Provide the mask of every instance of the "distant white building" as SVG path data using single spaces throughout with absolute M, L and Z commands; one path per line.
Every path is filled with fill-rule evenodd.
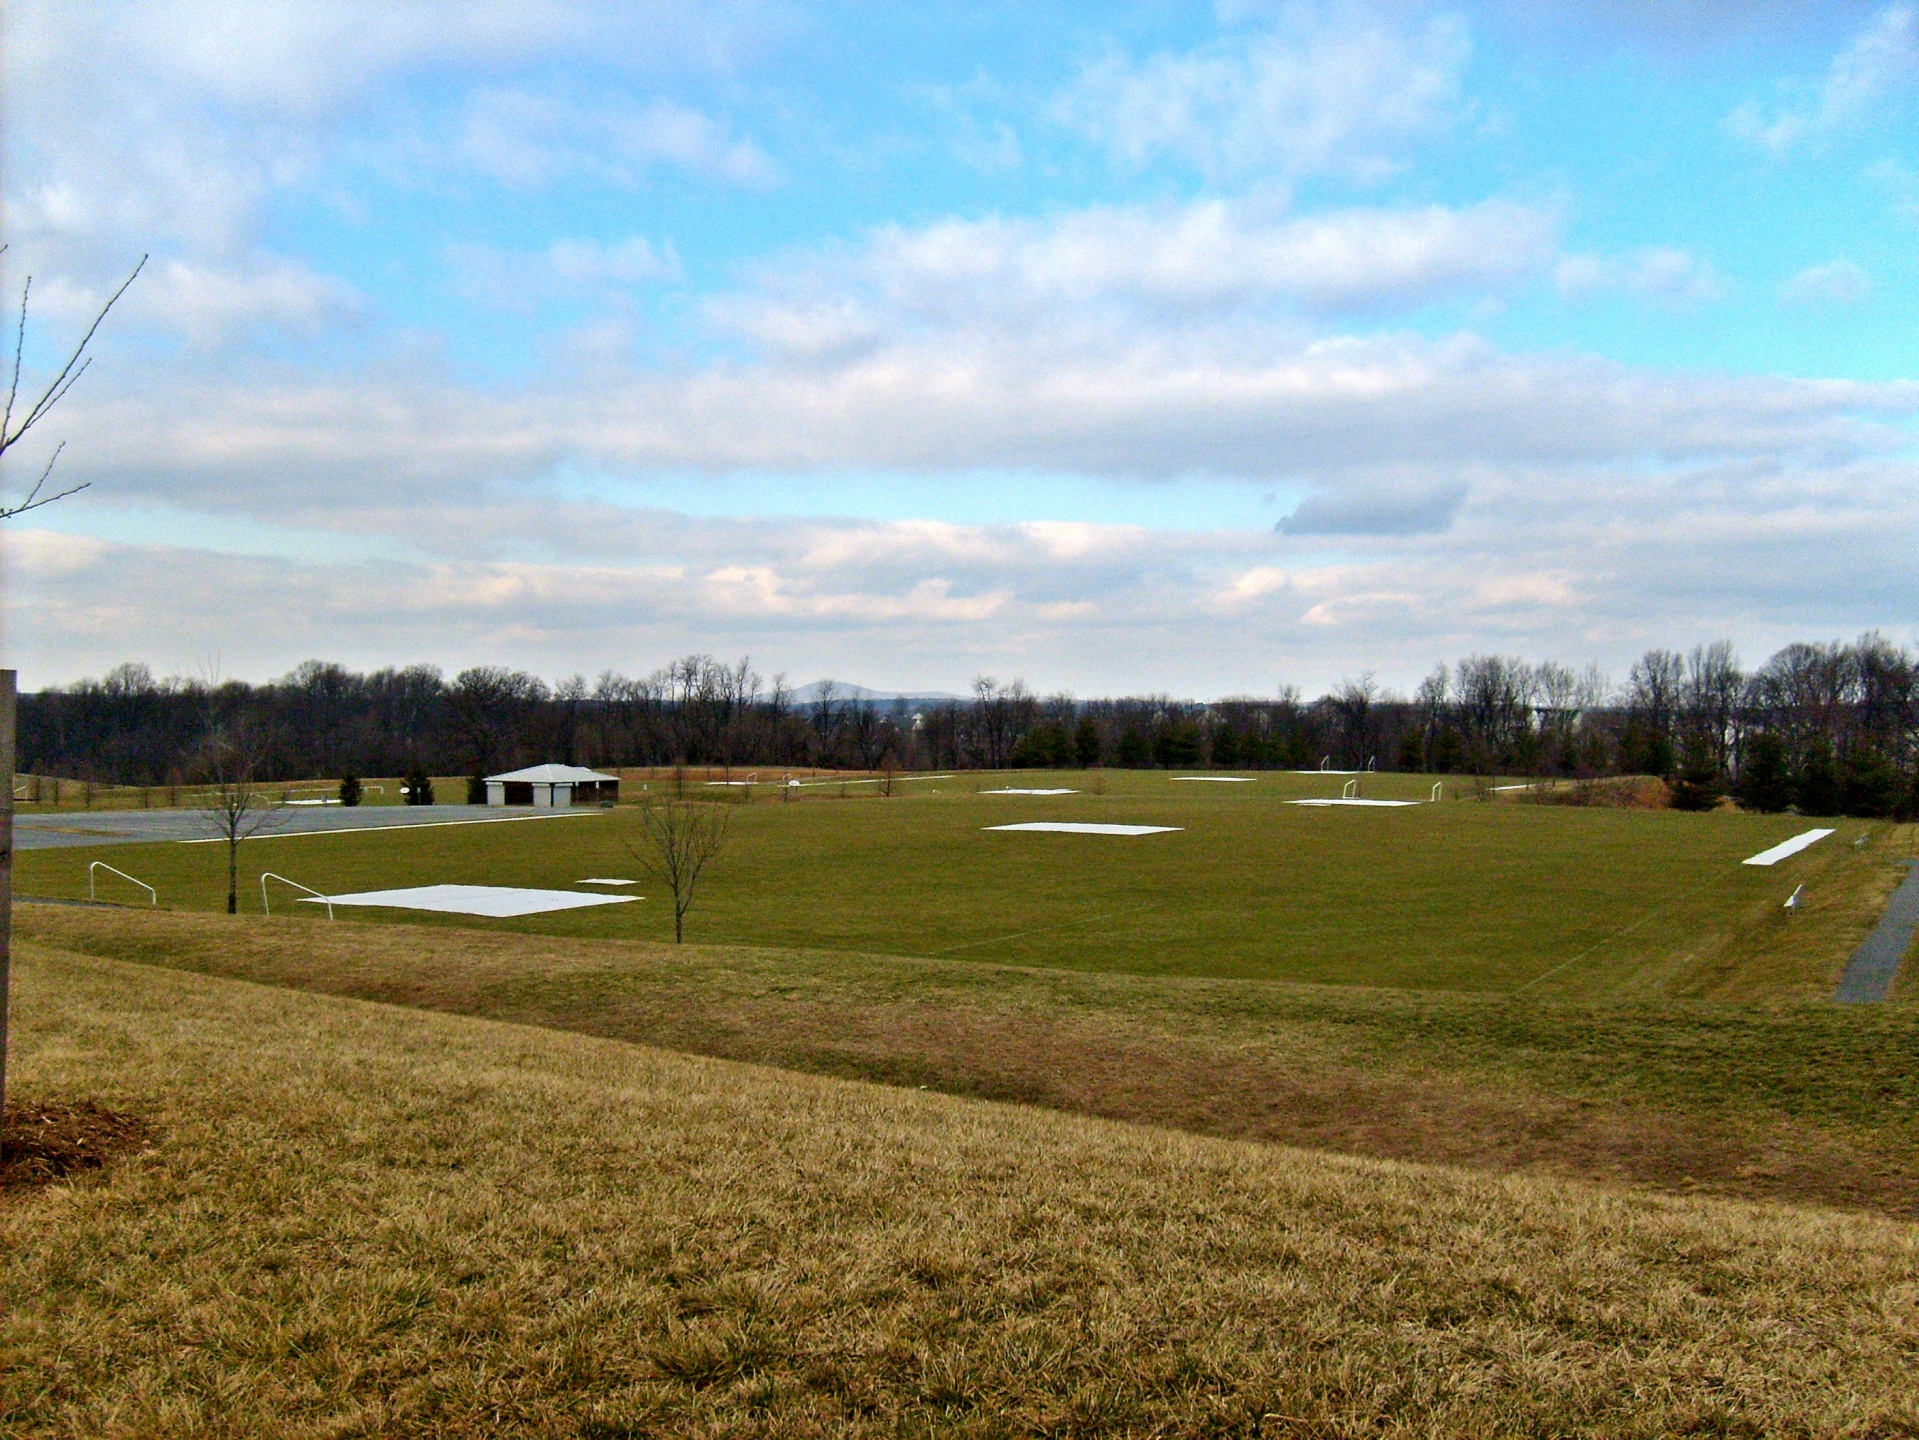
M 580 767 L 548 763 L 485 778 L 487 805 L 492 806 L 527 805 L 539 808 L 560 808 L 575 805 L 617 801 L 619 789 L 618 777 Z

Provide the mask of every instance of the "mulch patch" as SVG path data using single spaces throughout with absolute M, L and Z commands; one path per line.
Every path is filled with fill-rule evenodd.
M 120 1155 L 148 1148 L 152 1138 L 152 1128 L 140 1118 L 111 1110 L 87 1100 L 69 1104 L 25 1102 L 8 1106 L 0 1123 L 0 1193 L 53 1184 L 79 1173 L 100 1169 Z

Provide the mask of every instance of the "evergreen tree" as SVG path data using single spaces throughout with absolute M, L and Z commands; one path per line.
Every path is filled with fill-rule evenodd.
M 1720 773 L 1709 749 L 1699 737 L 1690 737 L 1687 742 L 1678 771 L 1671 784 L 1671 801 L 1673 808 L 1684 811 L 1704 811 L 1712 809 L 1717 803 L 1722 793 Z
M 1120 766 L 1128 768 L 1145 768 L 1151 761 L 1151 746 L 1145 735 L 1135 728 L 1129 727 L 1122 734 L 1117 745 L 1117 759 Z
M 1902 778 L 1896 768 L 1875 748 L 1857 744 L 1847 755 L 1840 769 L 1840 810 L 1847 815 L 1868 818 L 1878 818 L 1893 814 L 1901 799 Z
M 339 788 L 339 802 L 344 807 L 355 807 L 361 805 L 362 795 L 362 784 L 357 776 L 349 774 L 342 778 Z
M 1409 729 L 1403 736 L 1399 746 L 1396 768 L 1404 772 L 1415 772 L 1424 769 L 1424 748 L 1421 736 L 1417 729 Z
M 1735 798 L 1747 809 L 1767 813 L 1783 812 L 1794 800 L 1794 788 L 1785 748 L 1779 737 L 1767 732 L 1752 737 L 1744 746 L 1737 783 L 1734 789 Z
M 1074 751 L 1077 762 L 1082 768 L 1090 768 L 1099 765 L 1102 749 L 1099 728 L 1090 715 L 1080 720 L 1074 734 Z
M 1198 728 L 1187 721 L 1173 720 L 1163 725 L 1155 739 L 1153 749 L 1154 757 L 1160 765 L 1170 768 L 1188 768 L 1198 765 L 1201 754 L 1201 742 Z
M 1212 736 L 1211 757 L 1213 765 L 1222 768 L 1234 768 L 1241 763 L 1241 749 L 1239 735 L 1229 727 L 1222 726 L 1214 731 Z
M 1811 816 L 1830 816 L 1840 812 L 1839 774 L 1830 744 L 1824 737 L 1816 737 L 1810 744 L 1797 776 L 1795 800 L 1800 813 Z
M 429 805 L 435 802 L 431 780 L 422 769 L 416 766 L 407 775 L 403 786 L 407 805 Z

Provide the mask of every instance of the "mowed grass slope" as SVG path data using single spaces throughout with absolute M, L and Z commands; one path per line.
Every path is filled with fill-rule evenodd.
M 1859 1206 L 1919 1219 L 1919 1009 L 1906 1005 L 1618 1003 L 1100 974 L 815 951 L 585 940 L 498 932 L 28 906 L 17 917 L 22 936 L 96 956 L 524 1023 L 839 1076 L 981 1096 L 1194 1131 L 1386 1157 L 1580 1176 L 1676 1190 Z
M 1900 874 L 1891 857 L 1912 849 L 1911 832 L 1847 821 L 1838 836 L 1771 870 L 1739 861 L 1808 825 L 1796 817 L 1605 810 L 1459 801 L 1392 810 L 1293 807 L 1285 798 L 1338 792 L 1338 777 L 1262 775 L 1249 785 L 1185 782 L 1165 773 L 1025 774 L 914 782 L 893 798 L 838 799 L 828 787 L 797 803 L 738 804 L 732 842 L 705 879 L 690 925 L 695 938 L 753 945 L 951 957 L 1075 969 L 1499 992 L 1529 987 L 1575 998 L 1684 993 L 1741 995 L 1762 956 L 1766 993 L 1826 994 Z M 268 869 L 332 893 L 446 882 L 573 888 L 586 876 L 642 874 L 626 845 L 640 842 L 637 815 L 622 810 L 522 824 L 252 840 L 243 848 L 244 906 L 259 909 L 258 875 Z M 87 862 L 100 857 L 158 886 L 165 904 L 210 910 L 224 903 L 223 857 L 215 844 L 23 852 L 17 882 L 26 894 L 84 896 Z M 644 901 L 498 923 L 528 933 L 659 940 L 670 933 L 670 908 L 654 893 Z M 1179 832 L 1138 838 L 993 832 L 992 825 L 1039 819 L 1180 825 Z M 974 793 L 1003 784 L 1101 786 L 1105 792 L 1041 798 Z M 1423 776 L 1371 776 L 1362 782 L 1371 796 L 1425 794 Z M 1786 930 L 1779 904 L 1804 879 L 1816 904 Z M 474 923 L 391 911 L 379 917 L 411 923 Z M 290 913 L 315 914 L 283 889 L 273 902 Z
M 395 1436 L 1400 1435 L 1913 1434 L 1919 1427 L 1919 1230 L 1876 1217 L 1609 1193 L 1571 1183 L 1338 1159 L 707 1061 L 584 1037 L 277 990 L 25 947 L 18 977 L 18 1084 L 40 1098 L 88 1095 L 149 1119 L 158 1143 L 109 1172 L 0 1205 L 0 1432 L 25 1436 Z

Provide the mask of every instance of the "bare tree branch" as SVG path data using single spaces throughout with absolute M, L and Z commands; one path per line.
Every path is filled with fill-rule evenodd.
M 143 255 L 132 271 L 102 305 L 78 343 L 16 424 L 13 418 L 19 399 L 23 360 L 24 338 L 32 279 L 30 275 L 24 283 L 16 325 L 16 337 L 4 406 L 0 411 L 0 457 L 4 455 L 59 403 L 90 367 L 93 358 L 85 353 L 107 316 L 141 272 L 150 257 Z M 49 496 L 41 494 L 64 445 L 57 446 L 27 497 L 16 505 L 0 504 L 0 522 L 89 488 L 83 483 Z M 0 243 L 0 256 L 9 248 Z

